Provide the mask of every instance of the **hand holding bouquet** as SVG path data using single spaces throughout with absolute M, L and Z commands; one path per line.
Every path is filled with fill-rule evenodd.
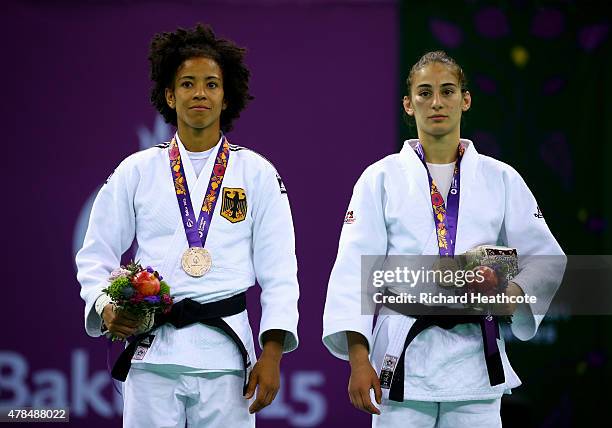
M 151 318 L 156 313 L 166 313 L 170 311 L 173 302 L 168 284 L 164 282 L 162 276 L 149 266 L 143 267 L 138 263 L 132 263 L 114 270 L 109 278 L 110 285 L 102 291 L 109 296 L 116 310 L 122 313 L 127 313 L 124 317 L 125 330 L 116 329 L 120 335 L 112 334 L 113 340 L 124 339 L 120 336 L 128 336 L 127 332 L 133 323 L 140 326 L 147 317 Z
M 488 264 L 481 264 L 475 263 L 471 266 L 466 266 L 466 270 L 472 270 L 474 273 L 473 279 L 467 282 L 465 291 L 473 293 L 491 296 L 504 292 L 507 287 L 508 283 L 503 265 L 496 263 Z
M 464 256 L 466 262 L 462 269 L 470 270 L 474 272 L 473 279 L 467 283 L 462 292 L 471 296 L 475 295 L 482 296 L 475 299 L 480 303 L 472 303 L 468 305 L 474 308 L 484 309 L 488 314 L 505 315 L 511 315 L 516 307 L 503 302 L 502 295 L 515 295 L 521 292 L 520 288 L 511 282 L 512 278 L 518 274 L 518 259 L 516 249 L 496 246 L 481 246 L 467 252 Z M 470 298 L 469 302 L 474 302 L 474 299 Z

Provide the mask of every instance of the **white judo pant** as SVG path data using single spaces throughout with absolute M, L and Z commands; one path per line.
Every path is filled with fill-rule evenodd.
M 501 399 L 493 399 L 491 400 L 478 400 L 454 402 L 435 402 L 413 401 L 407 400 L 402 403 L 396 402 L 387 402 L 380 406 L 381 415 L 373 415 L 372 426 L 374 428 L 485 428 L 497 428 L 502 427 L 500 412 Z
M 249 414 L 248 407 L 253 400 L 247 400 L 242 396 L 243 378 L 241 372 L 189 374 L 165 373 L 139 369 L 132 367 L 124 384 L 123 393 L 124 402 L 123 419 L 123 426 L 127 428 L 185 428 L 196 428 L 200 427 L 215 428 L 251 428 L 255 427 L 255 415 Z

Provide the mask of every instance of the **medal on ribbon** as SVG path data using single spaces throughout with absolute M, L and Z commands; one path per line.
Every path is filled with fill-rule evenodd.
M 172 139 L 169 149 L 170 166 L 176 195 L 189 247 L 183 254 L 181 260 L 181 266 L 186 273 L 193 277 L 201 277 L 209 271 L 212 265 L 212 254 L 204 247 L 218 197 L 227 167 L 230 152 L 228 140 L 224 137 L 218 150 L 206 193 L 199 215 L 196 219 L 191 200 L 189 190 L 181 159 L 180 152 L 176 138 Z
M 200 247 L 189 247 L 183 254 L 181 260 L 181 264 L 184 271 L 191 276 L 196 277 L 202 276 L 208 272 L 212 265 L 212 257 L 210 253 L 207 249 Z

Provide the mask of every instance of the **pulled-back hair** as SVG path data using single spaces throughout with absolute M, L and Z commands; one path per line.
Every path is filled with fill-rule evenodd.
M 177 118 L 176 111 L 168 106 L 165 95 L 166 88 L 174 89 L 174 81 L 177 70 L 185 60 L 195 57 L 204 57 L 214 60 L 222 70 L 224 95 L 227 107 L 222 111 L 220 118 L 220 127 L 224 132 L 231 131 L 234 120 L 239 117 L 241 112 L 254 97 L 249 94 L 249 84 L 250 72 L 244 63 L 245 49 L 228 40 L 217 38 L 210 27 L 199 24 L 193 29 L 178 28 L 175 32 L 165 32 L 156 34 L 152 39 L 148 58 L 150 62 L 150 77 L 154 84 L 151 90 L 150 97 L 151 102 L 164 118 L 167 123 L 177 126 Z
M 432 51 L 424 54 L 412 67 L 406 80 L 407 90 L 407 94 L 411 96 L 411 86 L 413 77 L 415 72 L 434 62 L 440 63 L 448 66 L 456 76 L 460 85 L 462 93 L 463 92 L 467 91 L 467 78 L 462 68 L 458 65 L 454 59 L 449 56 L 443 51 Z

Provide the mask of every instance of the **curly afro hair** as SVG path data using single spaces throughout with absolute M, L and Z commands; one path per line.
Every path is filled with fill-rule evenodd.
M 167 123 L 177 126 L 177 118 L 176 111 L 170 108 L 167 104 L 165 96 L 165 88 L 173 89 L 176 71 L 185 60 L 195 57 L 205 57 L 214 60 L 220 67 L 223 73 L 223 87 L 227 108 L 221 113 L 220 122 L 221 129 L 226 133 L 232 129 L 233 121 L 240 116 L 240 113 L 254 97 L 249 94 L 249 84 L 250 72 L 243 61 L 246 50 L 227 40 L 216 37 L 210 26 L 198 24 L 194 29 L 178 29 L 174 32 L 167 32 L 156 34 L 152 39 L 148 58 L 151 65 L 150 77 L 154 84 L 151 90 L 150 98 L 152 103 L 164 118 Z

